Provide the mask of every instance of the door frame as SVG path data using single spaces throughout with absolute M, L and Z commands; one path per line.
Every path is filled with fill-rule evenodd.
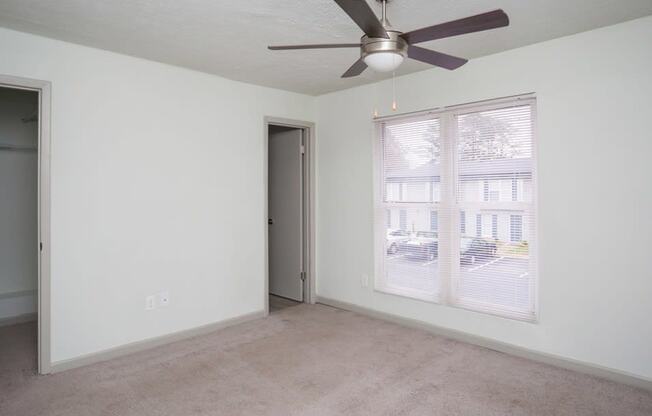
M 302 223 L 303 237 L 303 261 L 305 276 L 303 284 L 303 303 L 316 304 L 316 298 L 315 231 L 316 220 L 315 213 L 315 187 L 316 183 L 315 166 L 315 124 L 310 122 L 267 116 L 264 120 L 263 178 L 264 184 L 264 215 L 265 245 L 264 297 L 265 315 L 269 315 L 269 230 L 268 226 L 269 210 L 269 186 L 268 179 L 269 157 L 269 125 L 302 129 L 305 147 L 303 169 L 303 219 Z
M 38 303 L 37 312 L 38 328 L 37 338 L 38 374 L 47 374 L 51 372 L 51 356 L 50 275 L 50 208 L 51 204 L 50 193 L 50 167 L 51 133 L 50 125 L 51 111 L 51 82 L 5 75 L 0 74 L 0 87 L 36 91 L 38 95 L 39 106 L 38 127 L 38 194 L 37 201 L 38 209 L 37 220 L 38 224 L 37 249 L 39 253 L 38 260 L 38 286 L 37 293 Z

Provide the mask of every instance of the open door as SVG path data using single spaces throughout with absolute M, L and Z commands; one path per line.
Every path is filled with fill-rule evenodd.
M 269 185 L 268 189 L 269 262 L 269 290 L 270 294 L 301 302 L 304 300 L 302 275 L 303 257 L 303 144 L 303 129 L 270 125 L 268 153 L 269 157 L 268 172 Z

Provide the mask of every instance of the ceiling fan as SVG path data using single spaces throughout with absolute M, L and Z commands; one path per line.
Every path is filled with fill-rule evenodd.
M 380 21 L 365 0 L 334 0 L 365 33 L 359 43 L 268 46 L 270 50 L 318 49 L 327 48 L 360 48 L 361 57 L 343 74 L 342 78 L 354 77 L 361 74 L 368 66 L 379 72 L 386 72 L 395 70 L 403 61 L 406 56 L 419 61 L 451 70 L 458 68 L 466 63 L 466 59 L 461 58 L 415 46 L 414 44 L 469 33 L 477 32 L 502 27 L 509 25 L 509 19 L 505 12 L 499 9 L 489 12 L 423 28 L 404 33 L 392 28 L 386 16 L 386 10 L 387 0 L 375 0 L 382 4 L 382 16 Z

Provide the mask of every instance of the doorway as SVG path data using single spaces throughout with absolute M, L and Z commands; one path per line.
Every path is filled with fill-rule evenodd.
M 50 353 L 49 274 L 49 114 L 50 84 L 46 82 L 0 75 L 0 231 L 0 316 L 0 366 L 3 372 L 15 371 L 23 374 L 31 372 L 45 374 L 51 371 Z
M 0 88 L 0 231 L 0 306 L 0 360 L 3 369 L 18 364 L 17 370 L 37 371 L 37 321 L 38 277 L 37 213 L 38 179 L 38 93 L 34 91 L 8 88 Z
M 311 141 L 313 129 L 311 124 L 277 119 L 266 119 L 265 126 L 266 131 L 267 215 L 267 281 L 266 308 L 268 312 L 273 312 L 302 303 L 313 303 L 313 293 L 314 289 L 312 267 L 312 218 L 311 213 L 312 205 L 311 167 Z

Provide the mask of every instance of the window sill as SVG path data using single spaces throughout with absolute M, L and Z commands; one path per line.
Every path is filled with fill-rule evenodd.
M 534 312 L 508 308 L 476 301 L 460 298 L 454 303 L 449 305 L 449 306 L 470 311 L 498 317 L 508 319 L 530 323 L 537 324 L 538 320 L 537 314 Z
M 436 305 L 469 311 L 491 316 L 517 321 L 534 324 L 538 324 L 538 317 L 536 313 L 520 310 L 504 308 L 500 309 L 495 305 L 464 299 L 459 299 L 454 303 L 445 304 L 440 302 L 438 293 L 431 293 L 411 290 L 403 288 L 383 287 L 375 287 L 374 291 L 379 293 L 397 296 L 404 298 L 425 302 Z

